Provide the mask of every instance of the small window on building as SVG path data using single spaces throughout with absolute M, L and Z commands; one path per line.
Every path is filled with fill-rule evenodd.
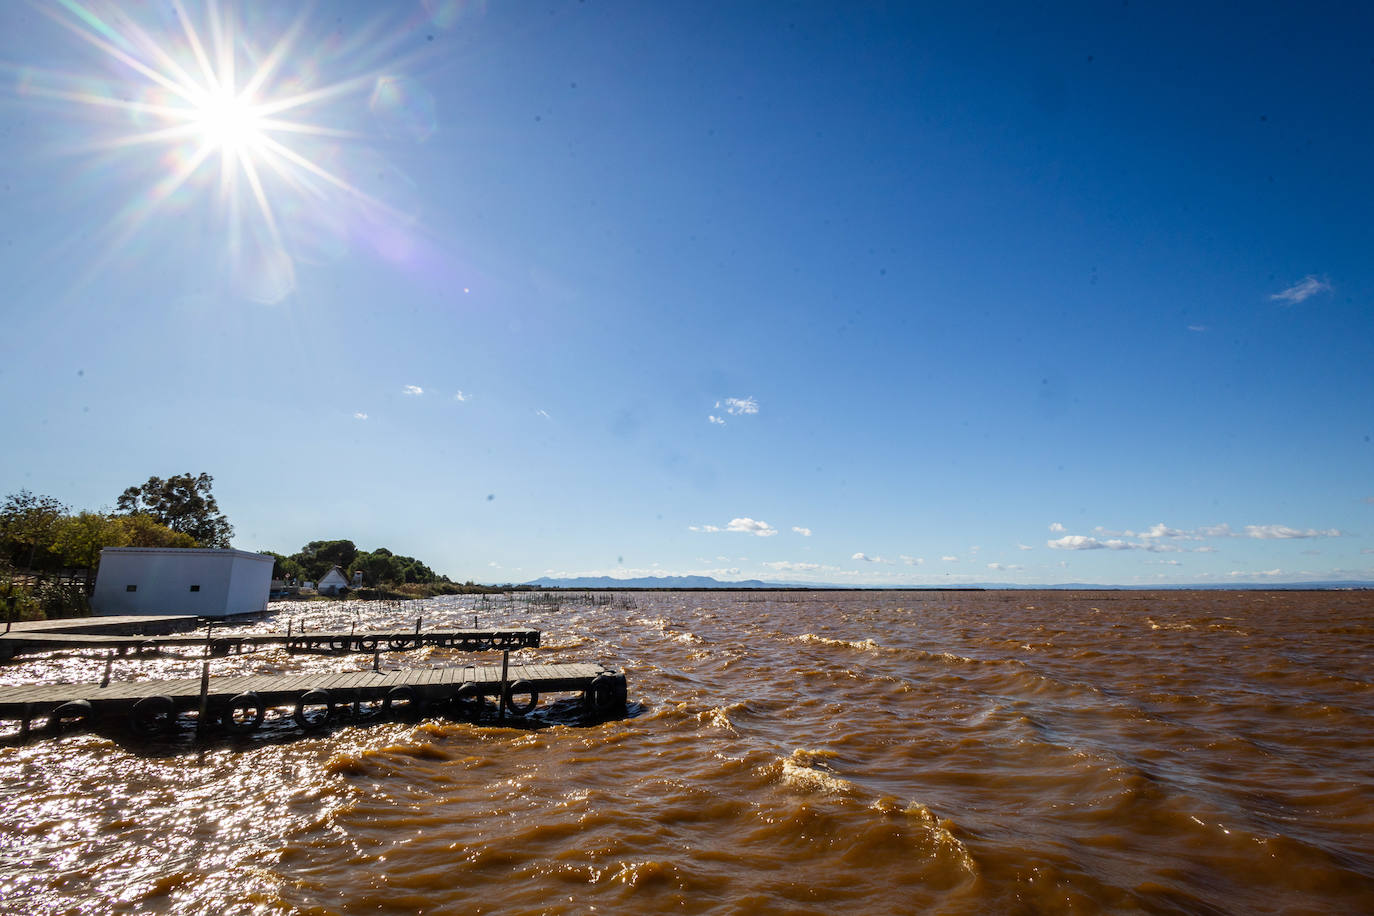
M 201 587 L 198 585 L 190 585 L 189 589 L 191 593 L 192 592 L 199 592 Z
M 126 586 L 126 592 L 137 592 L 137 585 L 131 584 Z

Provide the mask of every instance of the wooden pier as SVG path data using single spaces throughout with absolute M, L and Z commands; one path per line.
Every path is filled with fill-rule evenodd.
M 0 661 L 24 654 L 64 650 L 110 650 L 121 656 L 131 651 L 140 653 L 164 648 L 209 646 L 211 655 L 235 654 L 270 646 L 285 646 L 288 652 L 345 653 L 354 652 L 405 651 L 428 646 L 466 651 L 512 650 L 540 646 L 540 631 L 526 628 L 502 628 L 446 631 L 405 630 L 353 632 L 306 631 L 283 634 L 236 634 L 232 632 L 209 632 L 154 635 L 124 635 L 113 633 L 52 632 L 35 630 L 16 630 L 0 636 Z
M 35 719 L 51 734 L 79 724 L 107 727 L 123 725 L 145 738 L 174 730 L 182 713 L 195 712 L 199 729 L 212 725 L 232 733 L 251 732 L 261 725 L 269 708 L 291 707 L 295 723 L 308 732 L 344 715 L 362 718 L 362 704 L 378 704 L 377 714 L 416 719 L 430 711 L 467 719 L 482 716 L 489 698 L 497 702 L 498 716 L 524 716 L 535 710 L 542 695 L 561 693 L 578 693 L 588 714 L 607 717 L 625 713 L 626 681 L 624 674 L 594 663 L 513 664 L 504 659 L 502 665 L 475 665 L 382 672 L 376 671 L 216 677 L 101 683 L 54 684 L 0 687 L 0 720 L 20 721 L 19 740 L 28 739 Z

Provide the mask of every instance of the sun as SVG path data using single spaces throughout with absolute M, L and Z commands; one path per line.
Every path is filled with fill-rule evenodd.
M 394 77 L 406 59 L 387 59 L 383 53 L 326 57 L 336 46 L 315 40 L 305 12 L 264 29 L 242 21 L 249 11 L 268 8 L 209 3 L 201 8 L 178 0 L 132 11 L 118 0 L 63 0 L 35 8 L 98 53 L 99 80 L 81 71 L 43 71 L 25 86 L 26 96 L 77 106 L 103 128 L 78 148 L 97 152 L 128 171 L 122 186 L 133 192 L 99 233 L 105 252 L 92 263 L 109 264 L 142 228 L 204 194 L 220 227 L 224 262 L 234 283 L 254 299 L 280 302 L 294 285 L 290 248 L 326 217 L 332 230 L 354 219 L 389 220 L 394 211 L 350 181 L 344 147 L 365 138 L 355 113 L 366 108 L 354 102 Z
M 206 93 L 190 111 L 190 121 L 201 143 L 212 151 L 243 155 L 259 153 L 264 149 L 269 125 L 262 106 L 256 105 L 248 93 L 235 95 L 232 91 L 222 89 Z

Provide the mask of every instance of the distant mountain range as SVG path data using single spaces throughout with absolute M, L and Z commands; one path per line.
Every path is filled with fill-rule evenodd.
M 602 577 L 555 578 L 543 577 L 523 584 L 543 588 L 593 589 L 636 588 L 669 590 L 678 589 L 765 589 L 788 588 L 832 589 L 943 590 L 1001 589 L 1044 590 L 1212 590 L 1219 589 L 1270 590 L 1335 589 L 1374 589 L 1374 582 L 1368 581 L 1201 583 L 1178 585 L 1112 585 L 1081 583 L 1066 583 L 1042 585 L 995 583 L 952 583 L 947 586 L 933 585 L 883 586 L 804 582 L 768 582 L 755 579 L 735 581 L 722 581 L 706 576 L 674 576 L 631 578 Z

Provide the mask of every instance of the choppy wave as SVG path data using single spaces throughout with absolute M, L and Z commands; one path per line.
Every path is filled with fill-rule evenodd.
M 367 912 L 501 913 L 682 912 L 758 913 L 1374 912 L 1374 696 L 1369 653 L 1374 607 L 1368 593 L 657 593 L 619 602 L 590 595 L 535 602 L 458 599 L 373 609 L 355 602 L 283 607 L 255 628 L 381 626 L 538 625 L 546 647 L 522 658 L 608 661 L 629 671 L 632 717 L 585 727 L 551 714 L 530 727 L 482 727 L 446 720 L 361 724 L 302 739 L 284 716 L 253 739 L 199 750 L 190 736 L 139 749 L 93 733 L 0 747 L 0 913 L 324 913 Z M 277 650 L 214 660 L 217 675 L 367 668 L 371 657 L 291 656 Z M 55 653 L 0 669 L 0 682 L 99 680 L 105 659 L 77 653 Z M 202 661 L 192 651 L 117 661 L 115 678 L 196 677 Z M 444 649 L 387 655 L 387 665 L 426 667 L 482 661 Z

